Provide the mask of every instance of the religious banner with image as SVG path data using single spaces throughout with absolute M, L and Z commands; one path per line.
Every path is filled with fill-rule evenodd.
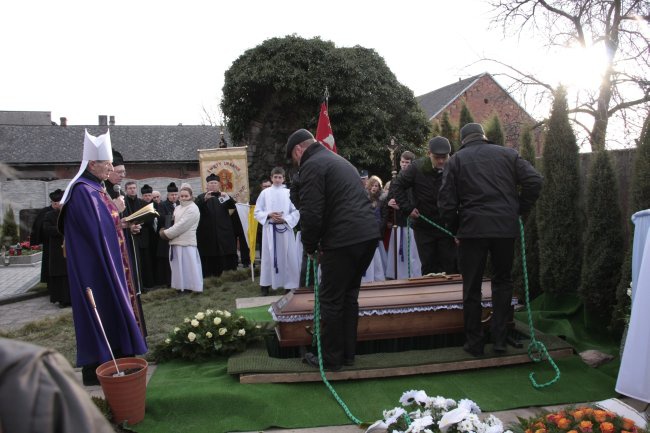
M 222 192 L 229 195 L 239 203 L 248 203 L 250 196 L 248 177 L 247 147 L 235 147 L 198 150 L 199 156 L 199 166 L 202 185 L 202 191 L 206 191 L 206 177 L 212 174 L 219 176 Z

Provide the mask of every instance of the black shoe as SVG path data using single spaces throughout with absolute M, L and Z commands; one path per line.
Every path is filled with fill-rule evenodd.
M 269 296 L 269 294 L 270 286 L 260 286 L 261 290 L 261 295 L 264 296 Z
M 307 364 L 312 367 L 319 369 L 320 368 L 319 363 L 318 356 L 310 352 L 307 352 L 304 356 L 302 362 Z M 323 369 L 329 371 L 336 371 L 340 370 L 343 366 L 331 366 L 324 363 L 323 365 Z
M 90 366 L 86 366 L 82 367 L 82 381 L 84 386 L 93 386 L 100 385 L 100 383 L 95 372 L 96 368 L 100 365 L 92 365 Z
M 484 350 L 482 346 L 481 348 L 471 347 L 469 344 L 465 343 L 463 347 L 463 350 L 471 355 L 475 357 L 480 357 L 484 356 Z
M 498 355 L 502 355 L 507 353 L 507 347 L 504 345 L 499 345 L 495 344 L 493 347 L 493 352 Z

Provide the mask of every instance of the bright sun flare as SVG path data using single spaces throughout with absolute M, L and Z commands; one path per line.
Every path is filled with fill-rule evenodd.
M 561 83 L 567 88 L 575 90 L 595 90 L 599 87 L 606 64 L 606 58 L 604 50 L 601 46 L 592 46 L 587 48 L 575 48 L 565 49 L 548 58 L 550 65 L 547 71 L 552 85 L 556 86 Z

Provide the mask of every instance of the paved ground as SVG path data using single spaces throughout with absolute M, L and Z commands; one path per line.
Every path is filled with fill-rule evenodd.
M 33 265 L 14 265 L 4 266 L 0 263 L 0 300 L 14 297 L 18 295 L 26 293 L 29 289 L 39 282 L 40 276 L 41 263 L 39 262 Z
M 18 328 L 32 321 L 48 317 L 53 317 L 70 312 L 70 307 L 62 309 L 50 303 L 47 295 L 24 300 L 25 293 L 40 280 L 40 263 L 33 266 L 29 265 L 11 265 L 7 267 L 0 267 L 0 330 L 9 330 Z M 357 425 L 342 426 L 300 429 L 270 429 L 263 432 L 304 433 L 356 433 L 361 431 Z M 530 417 L 536 414 L 542 408 L 525 408 L 499 412 L 493 413 L 507 425 L 517 421 L 517 417 Z M 269 296 L 237 300 L 237 307 L 250 307 L 270 304 L 280 297 Z M 629 398 L 620 398 L 623 402 L 640 412 L 646 411 L 646 420 L 648 407 L 647 403 Z M 104 396 L 100 386 L 84 387 L 92 396 Z M 149 365 L 147 381 L 155 373 L 155 365 Z M 552 410 L 565 405 L 545 407 L 545 409 Z M 80 369 L 76 369 L 80 384 L 81 382 L 81 374 Z

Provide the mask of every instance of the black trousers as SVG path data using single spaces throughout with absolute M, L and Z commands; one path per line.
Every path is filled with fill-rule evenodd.
M 440 233 L 435 233 L 430 229 L 414 229 L 414 235 L 421 264 L 421 270 L 423 275 L 431 273 L 437 273 L 444 272 L 448 274 L 453 274 L 458 273 L 457 264 L 457 249 L 453 238 L 445 234 L 442 237 Z
M 513 286 L 511 274 L 514 252 L 514 238 L 478 238 L 466 239 L 460 239 L 459 253 L 461 274 L 463 278 L 463 305 L 466 342 L 471 348 L 478 350 L 482 349 L 484 342 L 483 331 L 481 321 L 482 308 L 481 303 L 481 286 L 488 253 L 491 257 L 493 269 L 493 276 L 491 281 L 492 303 L 491 333 L 495 344 L 505 347 L 507 335 L 507 325 L 510 314 L 510 308 L 513 291 Z
M 319 289 L 319 296 L 321 319 L 321 346 L 324 365 L 339 367 L 343 364 L 344 359 L 353 359 L 356 351 L 358 312 L 359 308 L 358 297 L 362 276 L 372 260 L 377 243 L 377 239 L 373 239 L 341 248 L 324 251 L 320 258 L 322 274 L 321 285 Z

